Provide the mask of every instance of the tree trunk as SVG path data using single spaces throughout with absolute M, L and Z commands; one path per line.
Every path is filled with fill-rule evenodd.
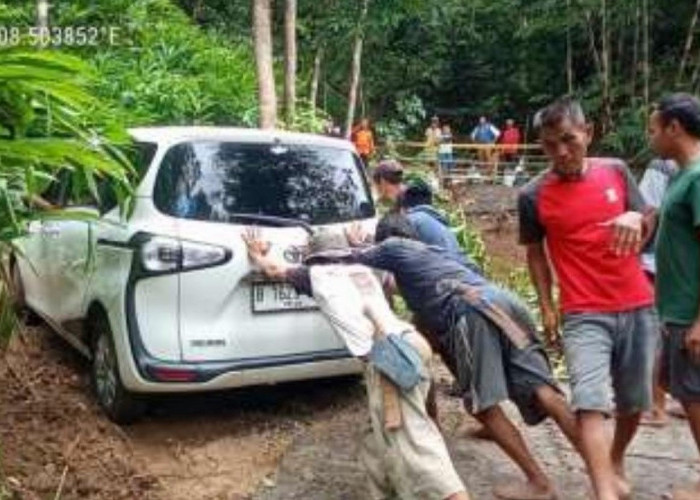
M 568 94 L 573 94 L 573 60 L 572 51 L 571 30 L 570 26 L 571 18 L 571 0 L 567 0 L 567 17 L 566 40 L 566 64 L 567 86 Z
M 685 42 L 684 49 L 675 82 L 676 86 L 680 85 L 684 75 L 686 67 L 688 64 L 694 38 L 694 34 L 700 9 L 700 0 L 697 0 L 695 8 L 688 30 Z
M 639 61 L 639 47 L 641 27 L 640 19 L 641 15 L 640 7 L 638 2 L 636 2 L 635 9 L 635 22 L 633 48 L 633 60 L 631 68 L 632 73 L 630 79 L 631 85 L 630 92 L 631 98 L 636 98 L 637 94 L 637 80 Z
M 198 23 L 202 22 L 204 17 L 204 5 L 203 0 L 196 0 L 196 1 L 193 7 L 193 12 L 192 16 L 194 21 Z
M 601 65 L 601 73 L 602 93 L 603 109 L 602 132 L 605 133 L 609 130 L 612 124 L 611 96 L 610 93 L 610 35 L 608 27 L 608 19 L 607 0 L 601 0 L 601 51 L 600 55 Z
M 599 78 L 601 78 L 602 72 L 602 64 L 600 55 L 597 46 L 596 41 L 596 37 L 595 32 L 593 26 L 593 21 L 591 13 L 587 11 L 585 14 L 587 21 L 586 25 L 587 27 L 590 48 L 595 68 Z
M 296 84 L 297 60 L 296 33 L 297 0 L 285 0 L 285 18 L 284 22 L 285 30 L 285 74 L 284 97 L 285 119 L 287 126 L 290 127 L 294 124 L 296 93 L 295 82 Z
M 615 63 L 613 74 L 622 75 L 625 65 L 625 45 L 628 28 L 628 17 L 626 13 L 623 16 L 617 36 L 617 50 L 613 59 Z
M 271 10 L 270 0 L 253 0 L 253 30 L 256 64 L 256 71 L 258 83 L 259 113 L 259 127 L 265 129 L 275 128 L 277 116 L 276 106 L 277 107 L 273 66 L 272 49 Z
M 312 77 L 311 81 L 310 96 L 310 101 L 312 109 L 315 110 L 316 108 L 318 96 L 318 89 L 320 77 L 321 69 L 321 64 L 323 56 L 323 48 L 318 46 L 314 59 L 314 63 Z
M 357 28 L 354 46 L 351 73 L 347 115 L 346 122 L 345 135 L 348 140 L 351 136 L 357 98 L 357 93 L 361 71 L 361 61 L 363 41 L 363 30 L 369 4 L 369 0 L 363 0 L 362 9 Z
M 37 25 L 40 29 L 44 29 L 48 28 L 49 24 L 49 5 L 48 0 L 37 0 Z
M 650 39 L 649 26 L 650 22 L 649 7 L 649 0 L 642 0 L 643 32 L 643 66 L 644 102 L 645 108 L 648 109 L 650 100 L 650 76 L 651 72 L 650 53 Z
M 691 88 L 693 93 L 697 93 L 697 89 L 698 85 L 700 82 L 700 56 L 699 56 L 696 62 L 694 70 L 691 79 Z

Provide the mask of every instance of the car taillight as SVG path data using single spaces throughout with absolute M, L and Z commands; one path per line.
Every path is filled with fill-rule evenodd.
M 140 252 L 141 263 L 145 270 L 153 272 L 169 272 L 214 266 L 226 262 L 231 256 L 230 250 L 218 246 L 166 237 L 154 236 L 143 242 Z
M 224 262 L 227 258 L 227 253 L 224 248 L 205 244 L 190 242 L 182 242 L 182 265 L 184 269 L 215 265 Z
M 150 371 L 152 375 L 156 380 L 164 382 L 191 382 L 196 380 L 198 376 L 197 372 L 193 369 L 183 368 L 157 367 L 151 367 Z

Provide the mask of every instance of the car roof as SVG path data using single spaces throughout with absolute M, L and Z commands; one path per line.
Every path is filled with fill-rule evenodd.
M 349 141 L 342 139 L 313 134 L 289 132 L 280 130 L 266 130 L 251 128 L 221 127 L 204 126 L 173 126 L 169 127 L 146 127 L 132 128 L 127 131 L 136 141 L 172 144 L 192 140 L 208 140 L 257 143 L 272 143 L 278 140 L 285 143 L 289 143 L 322 146 L 332 147 L 350 150 L 354 150 L 354 145 Z

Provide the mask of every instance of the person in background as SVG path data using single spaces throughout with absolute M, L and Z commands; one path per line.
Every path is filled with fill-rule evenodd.
M 325 122 L 324 129 L 324 134 L 328 136 L 333 137 L 342 138 L 342 132 L 340 126 L 335 123 L 332 119 Z
M 658 237 L 656 243 L 656 301 L 658 314 L 664 329 L 662 353 L 661 377 L 669 392 L 684 406 L 693 437 L 700 451 L 700 101 L 691 94 L 679 93 L 662 98 L 649 118 L 649 141 L 653 150 L 662 158 L 674 160 L 679 169 L 667 188 L 659 213 Z M 700 482 L 692 486 L 673 491 L 673 500 L 700 500 Z
M 438 149 L 438 153 L 440 170 L 440 175 L 443 176 L 449 175 L 454 164 L 453 149 L 453 137 L 450 125 L 444 124 L 442 127 Z
M 579 103 L 567 97 L 558 99 L 538 113 L 535 122 L 545 154 L 552 166 L 526 185 L 519 194 L 520 243 L 526 246 L 529 273 L 537 292 L 546 339 L 555 348 L 559 342 L 559 316 L 553 298 L 553 276 L 556 271 L 560 294 L 559 309 L 563 315 L 563 330 L 561 338 L 571 380 L 572 404 L 576 413 L 582 452 L 597 500 L 617 500 L 629 496 L 631 487 L 626 478 L 624 465 L 625 453 L 637 431 L 642 412 L 650 408 L 652 397 L 652 376 L 658 333 L 652 288 L 642 269 L 638 254 L 645 227 L 645 204 L 627 165 L 619 159 L 586 157 L 593 133 Z M 612 440 L 606 425 L 607 417 L 615 417 L 615 432 Z
M 442 130 L 440 124 L 439 116 L 433 116 L 429 126 L 425 131 L 425 152 L 428 162 L 431 167 L 434 167 L 438 158 L 438 152 L 442 134 Z
M 363 118 L 360 123 L 359 127 L 356 128 L 353 137 L 353 142 L 357 151 L 361 158 L 366 169 L 369 168 L 369 162 L 375 151 L 375 146 L 374 137 L 371 129 L 369 119 Z
M 507 119 L 503 132 L 500 139 L 502 146 L 501 150 L 504 161 L 511 163 L 513 163 L 517 161 L 519 150 L 519 146 L 522 139 L 520 130 L 515 124 L 514 119 Z
M 374 186 L 376 190 L 378 201 L 385 203 L 390 205 L 392 209 L 398 209 L 398 201 L 404 189 L 403 180 L 403 167 L 398 161 L 390 159 L 385 159 L 380 162 L 374 170 L 372 177 Z
M 472 131 L 471 136 L 472 140 L 479 146 L 478 155 L 479 160 L 487 172 L 490 171 L 493 177 L 496 173 L 495 169 L 497 166 L 497 158 L 494 153 L 493 145 L 497 142 L 501 134 L 500 130 L 488 120 L 485 116 L 481 116 L 477 125 Z
M 657 157 L 650 162 L 638 186 L 647 206 L 654 209 L 654 225 L 657 226 L 658 216 L 658 211 L 661 205 L 670 180 L 677 170 L 677 165 L 671 160 L 665 160 Z M 641 424 L 659 427 L 668 424 L 668 414 L 666 406 L 666 392 L 661 383 L 660 378 L 659 364 L 660 360 L 660 348 L 655 365 L 653 396 L 653 406 L 651 411 L 644 413 Z M 656 274 L 655 251 L 656 231 L 650 231 L 647 240 L 642 243 L 641 263 L 644 270 L 651 283 L 654 283 Z M 670 411 L 677 415 L 683 415 L 683 410 L 675 402 Z

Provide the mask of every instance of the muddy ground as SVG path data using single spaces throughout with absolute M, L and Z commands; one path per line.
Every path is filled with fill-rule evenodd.
M 6 477 L 5 496 L 26 499 L 110 499 L 365 500 L 364 476 L 356 460 L 357 438 L 366 424 L 361 381 L 357 378 L 295 384 L 203 395 L 157 399 L 145 420 L 121 429 L 104 418 L 90 395 L 86 363 L 63 342 L 42 326 L 27 329 L 0 363 L 0 440 L 3 452 L 0 472 Z M 628 466 L 637 499 L 659 499 L 673 483 L 693 481 L 697 458 L 685 422 L 675 421 L 665 430 L 643 429 L 632 448 Z M 441 367 L 437 372 L 442 426 L 458 470 L 476 499 L 491 498 L 490 487 L 498 479 L 518 478 L 518 472 L 491 443 L 464 437 L 463 430 L 471 421 L 465 418 L 458 401 L 448 395 L 451 378 Z M 557 483 L 563 500 L 586 499 L 587 487 L 582 464 L 550 423 L 525 431 L 529 443 Z M 488 249 L 505 267 L 522 262 L 521 250 L 516 246 L 513 217 L 473 215 L 473 220 L 483 230 Z M 496 204 L 514 194 L 494 190 L 485 198 Z

